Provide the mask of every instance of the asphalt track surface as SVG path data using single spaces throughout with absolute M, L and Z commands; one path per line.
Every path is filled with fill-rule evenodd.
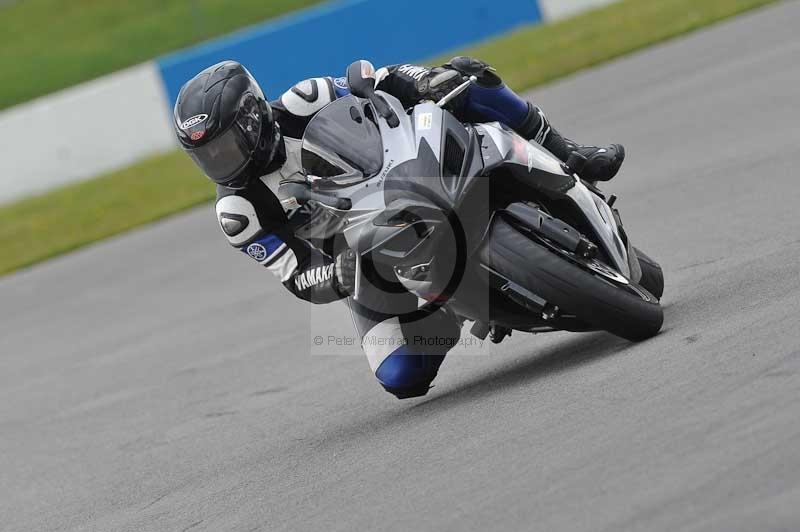
M 311 347 L 316 324 L 350 333 L 343 305 L 310 308 L 292 299 L 270 275 L 227 249 L 209 206 L 0 280 L 0 529 L 6 531 L 79 530 L 115 531 L 326 530 L 725 530 L 799 530 L 800 524 L 800 193 L 799 174 L 800 2 L 774 6 L 574 77 L 537 92 L 536 97 L 560 128 L 580 139 L 624 141 L 631 154 L 622 174 L 612 185 L 631 236 L 664 264 L 668 280 L 663 334 L 636 345 L 605 334 L 516 335 L 499 348 L 473 346 L 446 360 L 434 389 L 423 399 L 401 402 L 384 393 L 374 381 L 363 356 L 322 356 Z

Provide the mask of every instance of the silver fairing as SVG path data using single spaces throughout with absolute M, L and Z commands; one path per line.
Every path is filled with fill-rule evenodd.
M 393 128 L 389 127 L 385 120 L 379 120 L 379 127 L 385 150 L 383 165 L 379 173 L 371 179 L 349 187 L 335 189 L 329 192 L 332 196 L 349 198 L 352 202 L 352 209 L 346 214 L 347 222 L 343 232 L 348 245 L 356 249 L 361 230 L 366 223 L 371 221 L 386 208 L 384 189 L 385 179 L 392 170 L 402 164 L 417 158 L 421 143 L 424 139 L 433 150 L 434 154 L 439 157 L 442 139 L 442 126 L 446 112 L 434 104 L 426 103 L 417 105 L 411 114 L 407 114 L 401 102 L 390 94 L 378 91 L 395 111 L 399 118 L 400 126 Z
M 453 119 L 451 115 L 432 103 L 418 104 L 409 115 L 398 99 L 386 93 L 378 91 L 396 112 L 400 122 L 398 127 L 390 128 L 384 119 L 377 120 L 385 152 L 382 169 L 372 178 L 354 185 L 326 191 L 331 196 L 349 198 L 352 202 L 352 209 L 346 212 L 339 211 L 334 214 L 345 219 L 343 232 L 349 246 L 356 250 L 363 229 L 386 208 L 384 186 L 387 175 L 403 163 L 417 159 L 422 141 L 426 142 L 437 159 L 441 160 L 443 136 L 446 120 Z M 600 239 L 599 244 L 611 259 L 615 268 L 628 279 L 631 275 L 628 254 L 610 207 L 598 196 L 589 190 L 579 179 L 566 173 L 563 164 L 547 150 L 535 143 L 527 141 L 500 123 L 475 124 L 476 131 L 484 138 L 480 153 L 474 154 L 478 164 L 483 166 L 483 175 L 489 175 L 493 169 L 503 165 L 520 165 L 534 176 L 543 172 L 551 175 L 574 178 L 575 183 L 566 193 L 583 214 Z
M 526 166 L 528 170 L 535 169 L 555 175 L 568 176 L 561 161 L 544 148 L 534 142 L 529 142 L 499 123 L 495 122 L 478 125 L 479 130 L 485 133 L 492 142 L 483 147 L 484 162 L 487 172 L 504 164 L 515 164 Z M 621 236 L 611 209 L 604 200 L 592 192 L 576 177 L 574 186 L 565 193 L 582 212 L 593 228 L 601 241 L 596 243 L 602 246 L 620 273 L 629 279 L 631 274 L 628 253 Z M 516 149 L 524 142 L 524 150 Z
M 566 193 L 582 211 L 601 240 L 605 250 L 611 258 L 618 270 L 626 277 L 630 279 L 631 273 L 627 249 L 620 235 L 619 230 L 611 209 L 606 202 L 588 189 L 581 181 L 577 180 L 575 186 Z

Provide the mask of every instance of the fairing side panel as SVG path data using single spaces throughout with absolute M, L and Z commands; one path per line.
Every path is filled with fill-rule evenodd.
M 384 184 L 387 204 L 404 195 L 415 193 L 433 202 L 444 210 L 456 209 L 473 182 L 482 174 L 482 159 L 476 148 L 478 137 L 473 134 L 450 113 L 431 103 L 423 103 L 415 107 L 410 119 L 414 130 L 416 146 L 416 153 L 415 157 L 393 167 L 388 173 Z M 458 170 L 459 175 L 445 174 L 443 171 L 445 148 L 448 138 L 459 145 L 464 152 L 464 156 Z M 394 147 L 387 140 L 386 145 Z
M 631 275 L 627 250 L 620 236 L 616 222 L 610 207 L 600 198 L 590 192 L 582 182 L 577 181 L 575 186 L 567 192 L 568 196 L 581 210 L 602 242 L 603 247 L 613 262 L 618 271 L 629 279 Z
M 565 178 L 572 178 L 565 172 L 561 162 L 547 150 L 537 144 L 526 140 L 505 126 L 497 122 L 476 125 L 476 129 L 484 136 L 483 153 L 485 171 L 488 172 L 500 166 L 507 165 L 523 166 L 529 173 L 534 169 Z
M 600 240 L 597 244 L 601 245 L 611 259 L 615 268 L 627 278 L 631 275 L 627 251 L 610 208 L 601 198 L 590 192 L 586 186 L 565 171 L 563 164 L 544 148 L 533 142 L 529 142 L 499 123 L 480 124 L 477 129 L 485 134 L 483 146 L 484 162 L 487 172 L 500 167 L 505 166 L 517 176 L 530 178 L 532 186 L 540 188 L 544 192 L 568 197 L 578 207 L 592 227 Z

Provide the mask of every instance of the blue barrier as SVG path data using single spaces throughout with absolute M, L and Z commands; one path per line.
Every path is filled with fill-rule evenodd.
M 349 63 L 356 59 L 369 59 L 377 66 L 420 60 L 489 38 L 520 26 L 539 22 L 541 18 L 537 0 L 388 0 L 348 0 L 332 2 L 244 30 L 161 58 L 158 63 L 169 100 L 173 105 L 182 84 L 208 65 L 227 59 L 237 60 L 244 64 L 260 82 L 268 96 L 274 98 L 302 79 L 324 75 L 342 76 Z

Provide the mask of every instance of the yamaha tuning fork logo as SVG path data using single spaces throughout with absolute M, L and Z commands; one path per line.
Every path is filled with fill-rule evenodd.
M 342 77 L 334 78 L 333 82 L 335 86 L 341 89 L 348 90 L 349 90 L 349 87 L 347 83 L 346 78 Z
M 258 243 L 254 243 L 247 247 L 247 254 L 257 261 L 264 261 L 267 257 L 267 252 L 266 248 L 262 245 Z

